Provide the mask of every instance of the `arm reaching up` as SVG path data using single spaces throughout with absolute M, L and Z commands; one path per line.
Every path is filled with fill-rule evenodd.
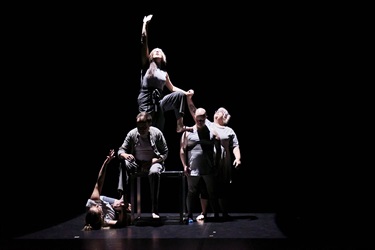
M 192 102 L 192 97 L 194 93 L 194 91 L 193 90 L 189 90 L 190 94 L 188 94 L 186 100 L 187 98 L 187 105 L 190 113 L 193 118 L 195 117 L 195 113 L 197 108 L 196 107 L 193 101 Z
M 111 160 L 116 157 L 115 156 L 114 152 L 115 153 L 113 149 L 111 149 L 105 160 L 102 165 L 98 175 L 97 181 L 95 185 L 92 193 L 90 199 L 94 200 L 98 200 L 100 199 L 100 195 L 102 191 L 103 186 L 106 173 L 106 168 Z
M 147 62 L 149 56 L 148 39 L 147 28 L 148 28 L 147 24 L 149 23 L 152 18 L 153 15 L 147 15 L 149 16 L 145 16 L 143 20 L 142 30 L 141 41 L 142 46 L 141 51 L 141 58 L 142 66 L 144 66 Z

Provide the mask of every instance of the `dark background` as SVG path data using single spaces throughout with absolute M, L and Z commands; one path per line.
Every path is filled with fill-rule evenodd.
M 85 211 L 85 203 L 93 188 L 100 167 L 110 148 L 118 149 L 128 131 L 135 126 L 140 70 L 140 38 L 143 15 L 155 14 L 149 26 L 150 48 L 161 47 L 166 54 L 168 71 L 174 85 L 186 90 L 195 89 L 194 103 L 206 109 L 211 120 L 216 109 L 221 106 L 227 108 L 232 116 L 229 124 L 236 132 L 241 146 L 242 168 L 235 173 L 232 191 L 232 212 L 274 212 L 278 215 L 280 227 L 288 233 L 329 235 L 333 234 L 363 236 L 373 231 L 373 166 L 373 127 L 374 123 L 373 102 L 373 25 L 368 30 L 366 24 L 373 23 L 373 17 L 364 14 L 357 18 L 356 8 L 349 11 L 342 6 L 265 4 L 249 5 L 217 5 L 204 7 L 192 4 L 135 6 L 81 5 L 20 6 L 9 8 L 9 17 L 5 24 L 5 74 L 3 96 L 3 118 L 4 146 L 2 184 L 3 208 L 2 237 L 20 235 L 57 224 L 81 214 Z M 179 135 L 175 133 L 175 118 L 167 113 L 166 137 L 170 151 L 167 163 L 167 170 L 182 170 L 178 153 Z M 160 211 L 168 212 L 178 211 L 175 183 L 162 182 Z M 107 179 L 103 193 L 116 196 L 118 162 L 116 158 L 108 168 Z M 188 125 L 194 124 L 188 113 L 184 121 Z

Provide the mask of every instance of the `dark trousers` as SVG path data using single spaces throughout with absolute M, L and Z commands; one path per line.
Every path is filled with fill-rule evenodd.
M 163 164 L 156 163 L 151 165 L 150 169 L 148 171 L 148 176 L 150 187 L 151 202 L 152 208 L 152 213 L 158 213 L 159 192 L 160 190 L 160 175 L 165 169 Z M 125 194 L 125 186 L 127 186 L 129 182 L 129 175 L 133 173 L 137 173 L 142 170 L 139 165 L 135 162 L 130 162 L 125 160 L 120 163 L 119 172 L 118 191 Z
M 219 210 L 218 204 L 217 202 L 216 179 L 215 175 L 211 174 L 213 175 L 190 176 L 187 177 L 188 191 L 186 202 L 187 206 L 187 210 L 188 216 L 192 216 L 195 202 L 198 198 L 198 196 L 201 192 L 203 184 L 206 189 L 207 193 L 209 202 L 214 213 L 217 213 Z

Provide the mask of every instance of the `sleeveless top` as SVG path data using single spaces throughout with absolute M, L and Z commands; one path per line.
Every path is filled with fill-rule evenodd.
M 215 173 L 214 162 L 214 153 L 215 155 L 214 144 L 215 136 L 206 125 L 200 132 L 194 126 L 194 131 L 187 133 L 187 149 L 188 165 L 191 170 L 190 175 L 195 176 L 213 174 Z
M 138 96 L 138 104 L 140 112 L 144 111 L 149 113 L 153 111 L 157 112 L 160 99 L 162 98 L 162 94 L 166 81 L 167 72 L 164 71 L 158 68 L 155 72 L 154 76 L 150 77 L 151 78 L 146 77 L 147 73 L 146 71 L 146 75 L 141 77 L 141 88 L 140 92 Z

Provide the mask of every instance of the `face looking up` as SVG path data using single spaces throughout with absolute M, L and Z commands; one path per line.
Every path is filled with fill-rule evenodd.
M 150 53 L 149 58 L 150 61 L 160 62 L 159 63 L 163 61 L 165 64 L 166 62 L 166 57 L 163 51 L 159 48 L 157 48 L 153 49 Z

